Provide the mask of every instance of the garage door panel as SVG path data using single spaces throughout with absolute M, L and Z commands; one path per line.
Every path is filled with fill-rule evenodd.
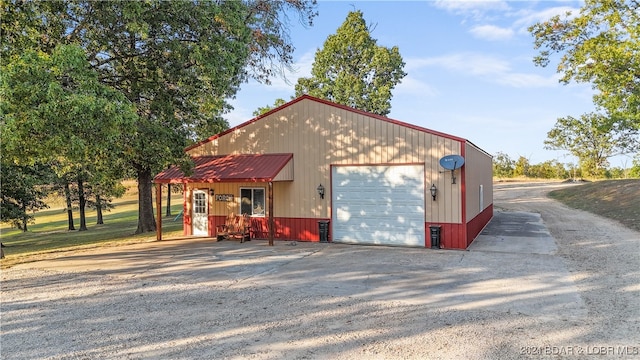
M 333 168 L 332 206 L 333 210 L 333 239 L 337 242 L 410 246 L 425 246 L 424 223 L 424 167 L 420 165 L 396 165 L 394 166 L 337 166 Z

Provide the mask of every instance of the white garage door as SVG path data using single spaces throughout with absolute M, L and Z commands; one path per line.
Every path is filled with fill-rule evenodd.
M 333 241 L 338 242 L 364 244 L 376 244 L 425 247 L 424 165 L 390 165 L 388 166 L 334 166 L 332 172 L 332 217 Z

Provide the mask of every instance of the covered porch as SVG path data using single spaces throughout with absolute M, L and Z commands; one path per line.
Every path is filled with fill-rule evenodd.
M 251 217 L 261 238 L 267 238 L 272 246 L 275 235 L 274 208 L 274 182 L 293 182 L 293 154 L 289 153 L 279 154 L 237 154 L 193 157 L 194 167 L 189 176 L 175 165 L 159 174 L 153 179 L 156 186 L 156 239 L 162 241 L 162 200 L 161 191 L 163 184 L 182 184 L 184 192 L 183 221 L 184 235 L 215 237 L 216 225 L 221 223 L 231 213 L 240 215 L 246 213 Z

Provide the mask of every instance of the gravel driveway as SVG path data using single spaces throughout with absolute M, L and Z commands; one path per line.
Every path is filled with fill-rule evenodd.
M 512 183 L 495 185 L 495 212 L 538 213 L 555 245 L 552 252 L 511 250 L 503 245 L 498 252 L 480 245 L 465 251 L 398 248 L 309 243 L 277 242 L 273 248 L 258 240 L 245 243 L 196 240 L 166 241 L 66 253 L 64 257 L 20 265 L 2 271 L 0 358 L 5 359 L 144 359 L 204 359 L 346 359 L 363 358 L 386 359 L 501 359 L 548 356 L 584 357 L 598 354 L 598 358 L 640 356 L 640 234 L 611 221 L 561 205 L 545 196 L 549 190 L 569 184 Z

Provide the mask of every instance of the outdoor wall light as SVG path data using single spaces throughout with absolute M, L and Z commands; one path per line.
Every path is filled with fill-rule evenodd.
M 209 192 L 209 193 L 212 198 L 215 194 L 215 190 L 214 189 L 210 189 Z
M 321 183 L 316 189 L 321 199 L 324 199 L 325 189 L 323 185 Z
M 437 192 L 437 188 L 436 188 L 435 184 L 432 184 L 431 188 L 430 186 L 430 191 L 433 201 L 437 200 L 436 199 Z

